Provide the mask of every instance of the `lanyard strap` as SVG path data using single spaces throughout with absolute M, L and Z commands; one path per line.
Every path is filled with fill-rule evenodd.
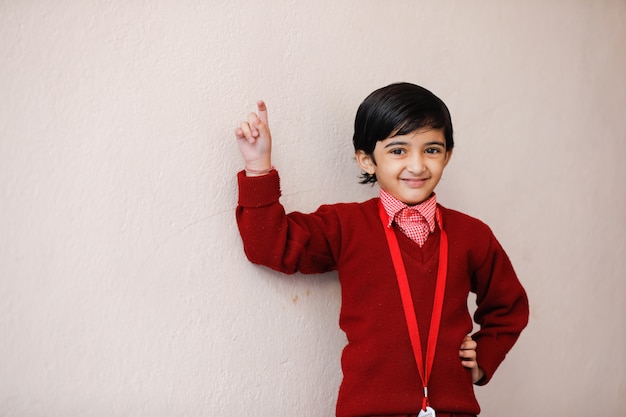
M 447 235 L 443 227 L 441 212 L 438 207 L 436 217 L 440 230 L 439 260 L 433 307 L 426 350 L 426 357 L 423 356 L 419 330 L 407 275 L 397 238 L 392 228 L 388 226 L 388 215 L 379 199 L 379 213 L 385 232 L 400 291 L 410 339 L 419 374 L 423 383 L 424 397 L 421 410 L 425 410 L 428 405 L 428 384 L 432 369 L 440 326 L 447 275 L 448 253 L 448 246 Z

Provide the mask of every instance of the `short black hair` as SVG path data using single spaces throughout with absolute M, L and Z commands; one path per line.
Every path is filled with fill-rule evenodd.
M 360 150 L 372 156 L 377 142 L 393 136 L 408 134 L 420 129 L 442 129 L 446 143 L 446 151 L 452 150 L 454 146 L 452 122 L 449 111 L 444 102 L 427 89 L 411 83 L 394 83 L 373 92 L 362 102 L 357 111 L 355 120 L 353 141 L 355 152 Z M 376 183 L 375 175 L 363 173 L 361 183 Z

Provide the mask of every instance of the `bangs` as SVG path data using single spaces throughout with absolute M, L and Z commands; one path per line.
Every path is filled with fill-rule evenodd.
M 409 119 L 402 122 L 399 127 L 395 128 L 389 136 L 389 137 L 402 136 L 420 130 L 444 129 L 445 121 L 439 120 L 434 114 L 424 114 Z

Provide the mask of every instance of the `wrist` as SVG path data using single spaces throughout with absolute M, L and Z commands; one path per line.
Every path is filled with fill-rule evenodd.
M 481 382 L 485 376 L 485 375 L 484 371 L 478 366 L 476 366 L 476 368 L 472 370 L 473 382 L 475 384 L 480 385 L 480 381 Z
M 275 169 L 273 165 L 270 164 L 269 166 L 260 168 L 248 166 L 247 163 L 244 169 L 246 173 L 246 176 L 250 177 L 261 176 L 269 174 L 271 171 Z

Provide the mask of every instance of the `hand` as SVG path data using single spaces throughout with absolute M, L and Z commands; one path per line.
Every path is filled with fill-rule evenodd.
M 245 161 L 246 167 L 252 171 L 263 171 L 271 169 L 271 136 L 268 123 L 267 106 L 261 99 L 257 104 L 258 113 L 250 113 L 246 121 L 242 122 L 240 126 L 235 131 L 235 136 L 241 153 Z
M 462 344 L 460 348 L 459 355 L 462 361 L 462 365 L 467 368 L 471 369 L 472 375 L 472 382 L 476 383 L 481 380 L 484 376 L 484 372 L 479 366 L 476 359 L 477 359 L 476 352 L 477 343 L 468 335 L 464 339 Z

